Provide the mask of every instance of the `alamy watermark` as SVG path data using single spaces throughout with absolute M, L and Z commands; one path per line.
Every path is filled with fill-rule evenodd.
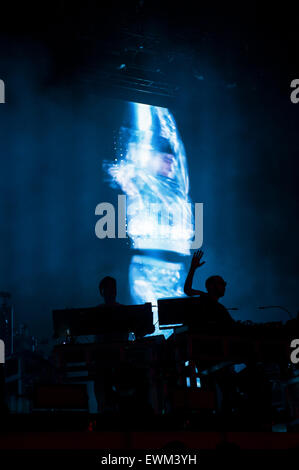
M 4 104 L 5 102 L 5 85 L 4 81 L 0 79 L 0 104 Z
M 299 103 L 299 79 L 293 79 L 290 84 L 290 87 L 295 89 L 291 92 L 290 96 L 290 99 L 293 104 L 295 104 Z
M 293 364 L 298 364 L 299 362 L 299 339 L 293 339 L 291 342 L 290 347 L 295 349 L 291 352 L 290 359 Z
M 95 233 L 98 239 L 113 238 L 127 238 L 127 236 L 132 238 L 139 237 L 168 240 L 172 242 L 183 240 L 187 243 L 190 241 L 190 249 L 199 249 L 203 243 L 203 203 L 194 203 L 194 212 L 192 215 L 192 204 L 185 201 L 179 204 L 171 204 L 167 205 L 160 203 L 151 203 L 143 204 L 141 208 L 130 205 L 128 212 L 128 221 L 127 218 L 127 204 L 125 195 L 118 195 L 118 206 L 116 211 L 113 204 L 106 202 L 99 203 L 95 209 L 95 215 L 101 216 L 95 226 Z M 116 219 L 118 231 L 116 235 Z
M 5 345 L 3 340 L 1 338 L 0 341 L 0 364 L 4 364 L 5 362 Z

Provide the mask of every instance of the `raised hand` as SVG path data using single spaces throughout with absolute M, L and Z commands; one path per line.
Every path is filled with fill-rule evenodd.
M 201 262 L 201 260 L 203 255 L 203 251 L 201 250 L 197 250 L 193 255 L 191 263 L 191 268 L 195 270 L 196 269 L 199 267 L 200 267 L 206 262 L 204 261 Z

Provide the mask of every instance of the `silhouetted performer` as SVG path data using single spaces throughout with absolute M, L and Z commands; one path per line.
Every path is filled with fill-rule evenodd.
M 117 291 L 117 285 L 116 281 L 113 277 L 107 276 L 100 281 L 99 286 L 99 290 L 104 300 L 104 304 L 100 304 L 99 307 L 103 306 L 116 307 L 122 305 L 116 301 Z M 115 341 L 128 341 L 128 333 L 124 332 L 118 330 L 118 326 L 119 325 L 115 324 L 115 331 L 106 333 L 101 335 L 96 335 L 96 340 L 101 342 L 102 341 L 108 342 Z
M 119 401 L 116 391 L 115 384 L 117 380 L 117 367 L 111 368 L 111 366 L 106 367 L 100 360 L 96 365 L 96 377 L 94 381 L 94 390 L 98 406 L 98 412 L 114 412 L 118 409 Z M 99 282 L 99 291 L 104 300 L 104 304 L 100 304 L 99 306 L 112 306 L 122 305 L 116 301 L 117 293 L 117 285 L 116 281 L 113 277 L 107 276 Z M 128 341 L 128 332 L 117 331 L 117 323 L 115 326 L 115 331 L 99 334 L 95 336 L 95 342 L 102 343 L 111 344 L 111 343 Z
M 203 250 L 199 250 L 193 254 L 190 268 L 185 282 L 184 289 L 185 294 L 189 296 L 194 296 L 199 295 L 198 306 L 199 311 L 197 316 L 187 317 L 186 323 L 190 326 L 191 329 L 197 329 L 206 324 L 224 325 L 228 326 L 234 323 L 234 321 L 225 307 L 218 301 L 220 297 L 223 297 L 225 293 L 226 283 L 221 276 L 215 275 L 208 278 L 205 283 L 207 292 L 193 289 L 192 286 L 194 274 L 197 268 L 202 266 L 206 261 L 201 261 L 203 254 Z
M 100 281 L 99 285 L 99 289 L 100 293 L 104 300 L 104 303 L 98 304 L 97 307 L 114 306 L 121 305 L 116 301 L 117 291 L 117 286 L 116 281 L 113 277 L 107 276 Z M 109 342 L 113 340 L 128 340 L 128 335 L 117 331 L 117 325 L 115 325 L 116 331 L 114 332 L 104 333 L 96 335 L 86 335 L 77 337 L 75 341 L 76 343 L 80 343 L 101 342 L 105 341 Z
M 104 299 L 105 306 L 106 305 L 116 305 L 120 303 L 116 302 L 117 290 L 117 286 L 116 281 L 113 277 L 107 276 L 100 281 L 99 285 L 99 289 L 100 293 Z
M 205 282 L 207 292 L 193 289 L 192 285 L 194 274 L 197 268 L 202 266 L 205 262 L 201 260 L 203 256 L 203 251 L 199 250 L 193 254 L 190 268 L 185 282 L 184 289 L 185 294 L 189 296 L 194 296 L 199 295 L 198 304 L 198 309 L 192 309 L 191 314 L 186 311 L 186 319 L 185 323 L 188 325 L 190 333 L 199 331 L 206 326 L 216 329 L 230 327 L 234 321 L 225 307 L 219 302 L 219 298 L 223 297 L 225 293 L 226 283 L 222 277 L 218 275 L 211 276 Z M 202 386 L 216 390 L 216 386 L 221 393 L 221 397 L 218 396 L 218 406 L 222 414 L 230 413 L 232 409 L 232 402 L 235 397 L 235 383 L 233 369 L 230 366 L 226 367 L 221 367 L 217 370 L 205 378 L 206 383 Z M 202 369 L 200 362 L 197 366 L 198 370 Z

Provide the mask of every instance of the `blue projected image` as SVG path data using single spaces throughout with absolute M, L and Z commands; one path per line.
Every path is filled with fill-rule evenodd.
M 130 275 L 129 275 L 131 287 L 134 299 L 138 302 L 149 302 L 156 303 L 157 299 L 162 298 L 180 296 L 184 295 L 182 286 L 185 279 L 185 271 L 182 263 L 173 263 L 150 256 L 134 255 L 130 265 Z
M 142 255 L 133 256 L 129 270 L 130 286 L 132 297 L 135 303 L 151 302 L 154 306 L 159 298 L 176 297 L 182 296 L 185 277 L 185 268 L 181 262 L 171 262 L 163 260 L 162 253 L 171 252 L 180 255 L 189 255 L 193 234 L 193 217 L 189 195 L 189 182 L 187 164 L 184 146 L 179 134 L 174 118 L 168 109 L 139 103 L 131 103 L 132 117 L 131 127 L 121 127 L 119 134 L 122 144 L 113 163 L 105 163 L 105 168 L 110 177 L 110 181 L 122 190 L 127 197 L 127 233 L 132 242 L 132 249 L 142 251 Z M 157 325 L 157 315 L 154 310 L 154 321 Z

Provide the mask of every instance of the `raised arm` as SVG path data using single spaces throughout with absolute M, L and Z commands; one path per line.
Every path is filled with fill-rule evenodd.
M 203 251 L 202 250 L 198 250 L 198 251 L 194 253 L 191 262 L 190 268 L 185 282 L 184 289 L 185 294 L 189 296 L 205 294 L 204 293 L 203 291 L 193 289 L 192 286 L 194 274 L 197 268 L 202 266 L 205 262 L 205 261 L 201 262 L 201 259 L 203 255 Z

